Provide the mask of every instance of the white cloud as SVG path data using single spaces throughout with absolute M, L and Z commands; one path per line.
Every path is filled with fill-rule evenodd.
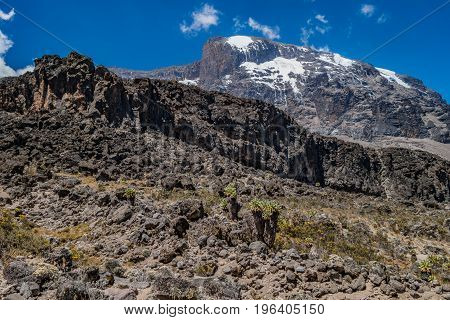
M 329 31 L 329 29 L 332 27 L 325 27 L 317 26 L 316 25 L 315 30 L 318 32 L 322 34 L 324 34 Z
M 280 37 L 279 31 L 280 31 L 279 27 L 277 26 L 272 27 L 265 25 L 263 25 L 259 23 L 252 18 L 250 17 L 248 20 L 248 24 L 252 29 L 260 32 L 266 37 L 272 40 L 275 39 L 279 39 Z
M 312 44 L 311 48 L 317 51 L 324 52 L 330 52 L 330 50 L 328 46 L 329 45 L 327 45 L 320 47 L 316 47 L 313 45 Z
M 383 14 L 379 16 L 377 20 L 378 25 L 379 24 L 382 24 L 386 22 L 388 18 L 387 17 L 385 14 Z
M 180 25 L 180 30 L 184 33 L 195 34 L 199 31 L 203 30 L 207 31 L 210 27 L 218 25 L 219 21 L 219 16 L 220 12 L 213 7 L 214 6 L 208 4 L 204 4 L 202 8 L 199 10 L 192 12 L 191 16 L 193 21 L 190 25 L 187 25 L 185 21 Z
M 245 23 L 241 22 L 240 18 L 239 17 L 235 17 L 234 19 L 233 17 L 233 24 L 234 32 L 236 32 L 236 33 L 240 31 L 246 27 Z
M 16 73 L 17 75 L 21 75 L 27 72 L 32 72 L 34 70 L 34 66 L 33 65 L 29 65 L 25 67 L 17 70 Z
M 15 15 L 15 12 L 13 8 L 9 13 L 4 13 L 0 8 L 0 20 L 8 21 L 9 20 Z
M 375 6 L 371 4 L 363 4 L 361 7 L 360 12 L 364 15 L 368 17 L 370 17 L 374 14 L 375 10 Z
M 6 77 L 10 77 L 19 76 L 27 72 L 32 71 L 34 70 L 34 66 L 30 65 L 26 67 L 21 69 L 15 70 L 7 65 L 3 57 L 0 57 L 0 78 Z
M 12 41 L 5 35 L 0 31 L 0 56 L 4 55 L 13 45 L 13 41 Z
M 323 15 L 317 14 L 315 17 L 317 20 L 325 24 L 326 24 L 329 22 L 326 18 L 325 15 Z
M 301 30 L 301 38 L 300 40 L 304 46 L 308 46 L 309 42 L 309 38 L 314 34 L 314 30 L 313 30 L 309 28 L 304 28 L 304 26 Z
M 315 19 L 309 18 L 306 22 L 306 26 L 301 28 L 301 35 L 300 39 L 301 43 L 305 46 L 309 46 L 309 40 L 314 34 L 319 33 L 323 35 L 324 34 L 328 32 L 331 28 L 330 24 L 329 26 L 329 22 L 326 18 L 325 15 L 318 14 L 313 18 Z M 315 50 L 319 50 L 313 46 L 310 47 L 314 48 Z M 321 50 L 324 51 L 326 50 Z
M 28 71 L 32 71 L 34 66 L 28 66 L 19 70 L 15 70 L 9 66 L 7 64 L 5 60 L 5 55 L 8 51 L 14 44 L 12 40 L 10 40 L 0 29 L 0 78 L 5 77 L 14 76 L 18 76 Z M 9 21 L 15 14 L 14 10 L 12 10 L 7 14 L 0 10 L 0 20 Z

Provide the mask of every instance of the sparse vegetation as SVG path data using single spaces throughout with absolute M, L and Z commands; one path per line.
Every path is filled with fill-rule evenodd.
M 226 210 L 228 205 L 227 199 L 223 198 L 221 198 L 219 202 L 219 206 L 224 210 Z
M 249 208 L 252 213 L 261 213 L 264 220 L 269 220 L 275 214 L 279 214 L 281 210 L 281 207 L 277 202 L 269 200 L 262 200 L 255 198 L 251 202 L 250 201 Z
M 226 198 L 221 199 L 219 204 L 220 206 L 223 210 L 227 210 L 229 214 L 231 219 L 236 220 L 238 219 L 238 213 L 241 207 L 237 199 L 237 191 L 236 184 L 234 183 L 229 183 L 225 188 L 223 192 Z
M 217 269 L 217 264 L 216 264 L 213 262 L 200 262 L 195 269 L 195 273 L 200 276 L 205 277 L 213 276 Z
M 292 247 L 296 248 L 302 252 L 308 252 L 312 245 L 316 246 L 327 254 L 337 254 L 343 256 L 350 256 L 356 261 L 362 263 L 366 263 L 373 260 L 379 260 L 376 250 L 369 244 L 364 243 L 355 232 L 351 238 L 346 238 L 341 235 L 334 224 L 330 221 L 318 221 L 312 220 L 306 217 L 295 220 L 284 217 L 280 219 L 278 226 L 278 231 L 275 242 L 275 247 L 279 249 L 288 249 Z
M 278 217 L 281 211 L 281 206 L 277 202 L 270 200 L 262 200 L 255 198 L 249 204 L 249 208 L 253 215 L 257 237 L 261 241 L 265 242 L 269 247 L 272 247 L 275 241 L 276 234 L 278 227 Z
M 177 82 L 123 80 L 96 66 L 90 59 L 72 53 L 66 58 L 48 56 L 37 61 L 38 79 L 26 75 L 3 82 L 0 97 L 4 103 L 0 129 L 0 207 L 22 205 L 24 210 L 5 210 L 0 217 L 0 257 L 0 299 L 254 299 L 449 299 L 448 287 L 440 284 L 450 280 L 448 251 L 450 220 L 448 214 L 447 163 L 430 154 L 390 147 L 381 151 L 314 134 L 296 126 L 296 120 L 271 105 L 186 87 L 178 87 Z
M 224 194 L 226 197 L 235 198 L 237 197 L 237 189 L 235 183 L 231 183 L 226 186 L 224 190 Z
M 32 177 L 36 176 L 38 171 L 38 167 L 34 164 L 30 164 L 26 166 L 25 166 L 24 170 L 24 174 L 30 177 Z
M 436 281 L 443 282 L 448 281 L 444 275 L 448 275 L 450 271 L 450 260 L 448 256 L 436 255 L 431 255 L 426 259 L 418 263 L 418 268 L 421 274 L 422 278 L 429 281 L 438 280 Z
M 11 210 L 1 209 L 0 212 L 0 250 L 2 259 L 6 258 L 9 256 L 24 255 L 31 254 L 38 255 L 44 253 L 49 247 L 49 241 L 37 233 L 37 232 L 33 224 L 21 213 L 17 218 Z
M 77 247 L 73 245 L 70 248 L 70 252 L 73 262 L 80 266 L 85 266 L 83 267 L 90 266 L 97 266 L 101 263 L 101 259 L 98 257 L 88 255 Z
M 134 200 L 136 196 L 137 192 L 136 189 L 132 188 L 129 188 L 125 189 L 125 190 L 123 194 L 124 198 L 131 200 Z
M 85 224 L 86 223 L 82 223 L 75 226 L 72 226 L 61 229 L 60 230 L 52 231 L 41 229 L 40 228 L 40 233 L 48 235 L 58 239 L 59 240 L 64 243 L 74 241 L 88 234 L 90 230 L 89 225 Z

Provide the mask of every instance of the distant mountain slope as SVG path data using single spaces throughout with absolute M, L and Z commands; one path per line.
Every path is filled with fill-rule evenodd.
M 300 123 L 313 131 L 328 135 L 341 135 L 361 140 L 371 141 L 378 137 L 388 136 L 412 138 L 428 138 L 445 143 L 450 143 L 450 107 L 439 94 L 427 88 L 419 80 L 361 62 L 345 58 L 335 53 L 320 52 L 309 48 L 279 43 L 265 39 L 243 36 L 234 36 L 227 38 L 213 38 L 204 45 L 202 60 L 189 65 L 173 67 L 150 71 L 133 71 L 116 68 L 110 68 L 122 77 L 131 78 L 146 77 L 164 79 L 174 79 L 186 84 L 197 85 L 205 89 L 227 92 L 237 96 L 258 99 L 272 103 L 286 111 Z

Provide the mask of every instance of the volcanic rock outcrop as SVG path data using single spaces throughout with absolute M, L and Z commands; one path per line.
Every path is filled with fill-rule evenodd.
M 58 111 L 66 117 L 77 112 L 85 119 L 94 119 L 93 126 L 121 126 L 131 133 L 149 130 L 155 130 L 247 166 L 272 172 L 280 176 L 316 185 L 327 186 L 342 190 L 405 199 L 433 200 L 441 202 L 449 200 L 449 163 L 424 152 L 401 149 L 391 149 L 375 150 L 310 133 L 302 128 L 282 111 L 267 103 L 237 98 L 227 94 L 204 91 L 196 87 L 181 85 L 176 82 L 144 79 L 123 80 L 102 67 L 95 68 L 91 60 L 72 52 L 67 58 L 47 56 L 37 60 L 35 72 L 19 77 L 0 80 L 0 105 L 3 112 L 20 115 L 16 121 L 39 117 L 43 114 Z M 2 123 L 3 150 L 8 151 L 19 140 L 22 145 L 40 133 L 34 130 L 22 130 L 23 124 L 11 130 L 12 123 Z M 73 155 L 80 161 L 94 161 L 98 168 L 107 168 L 110 160 L 106 154 L 93 159 Z M 63 142 L 70 137 L 60 136 L 49 141 L 55 147 L 60 144 L 58 153 L 67 153 Z M 7 152 L 3 152 L 4 172 L 8 169 L 7 163 L 18 159 L 8 158 Z M 23 167 L 34 160 L 32 154 L 24 160 Z M 42 121 L 37 129 L 48 130 Z M 136 150 L 136 156 L 145 157 L 140 150 Z M 1 118 L 3 122 L 9 119 L 9 115 Z

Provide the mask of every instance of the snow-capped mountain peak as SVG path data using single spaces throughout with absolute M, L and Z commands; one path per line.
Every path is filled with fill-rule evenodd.
M 239 50 L 244 51 L 248 49 L 249 45 L 253 43 L 254 42 L 251 37 L 245 36 L 232 36 L 234 37 L 229 37 L 226 42 L 231 46 Z
M 397 136 L 419 138 L 429 138 L 448 143 L 450 142 L 450 107 L 439 94 L 425 87 L 421 81 L 383 68 L 377 68 L 364 62 L 353 60 L 336 53 L 319 51 L 311 48 L 277 42 L 261 38 L 239 35 L 225 38 L 219 37 L 210 39 L 204 46 L 201 60 L 190 65 L 168 68 L 147 72 L 135 72 L 131 75 L 129 71 L 116 69 L 117 74 L 127 77 L 137 77 L 144 76 L 167 79 L 175 79 L 185 84 L 196 85 L 206 89 L 228 92 L 241 97 L 252 98 L 270 102 L 289 113 L 301 124 L 314 131 L 326 134 L 349 136 L 356 139 L 369 140 L 381 136 Z

